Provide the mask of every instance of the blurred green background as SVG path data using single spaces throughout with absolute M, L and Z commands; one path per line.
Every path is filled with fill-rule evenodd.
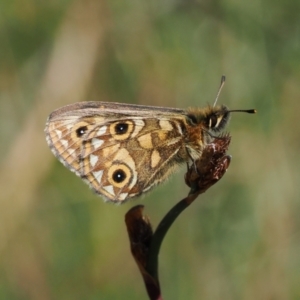
M 104 203 L 101 198 L 94 195 L 84 183 L 55 159 L 47 146 L 43 130 L 47 117 L 52 110 L 69 103 L 91 100 L 123 102 L 177 107 L 202 106 L 213 103 L 222 73 L 226 74 L 227 80 L 219 101 L 234 109 L 257 108 L 257 115 L 234 114 L 228 130 L 233 134 L 229 152 L 233 157 L 230 168 L 222 180 L 203 195 L 177 219 L 165 239 L 160 254 L 160 277 L 164 299 L 300 299 L 300 194 L 296 187 L 300 177 L 299 165 L 300 128 L 299 123 L 300 97 L 300 2 L 295 0 L 279 1 L 219 1 L 181 0 L 123 1 L 119 0 L 11 1 L 0 0 L 0 7 L 0 228 L 0 299 L 147 299 L 142 279 L 131 255 L 123 216 L 133 205 L 144 204 L 154 227 L 174 204 L 186 195 L 188 191 L 183 179 L 185 167 L 165 184 L 143 197 L 119 206 Z

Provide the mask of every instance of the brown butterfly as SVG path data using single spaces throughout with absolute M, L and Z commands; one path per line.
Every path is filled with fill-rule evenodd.
M 231 111 L 225 106 L 218 106 L 202 108 L 183 109 L 105 102 L 82 102 L 63 107 L 55 111 L 49 116 L 45 130 L 48 144 L 55 156 L 68 168 L 90 185 L 93 190 L 109 201 L 122 203 L 149 190 L 166 179 L 178 165 L 199 159 L 205 146 L 210 142 L 213 135 L 221 131 L 228 122 Z M 234 110 L 251 113 L 256 113 L 252 110 Z

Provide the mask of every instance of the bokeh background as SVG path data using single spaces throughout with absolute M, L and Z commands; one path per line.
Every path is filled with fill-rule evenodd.
M 231 108 L 257 108 L 257 115 L 234 114 L 228 129 L 233 136 L 229 152 L 233 157 L 230 168 L 222 180 L 203 195 L 177 219 L 164 241 L 160 256 L 160 277 L 164 299 L 300 299 L 300 194 L 297 188 L 300 177 L 299 165 L 300 128 L 299 121 L 300 99 L 300 2 L 296 0 L 276 1 L 264 0 L 247 1 L 227 0 L 223 1 L 177 0 L 130 1 L 112 0 L 8 1 L 0 0 L 0 297 L 13 300 L 70 299 L 147 299 L 142 279 L 131 255 L 124 220 L 125 213 L 134 205 L 143 204 L 155 227 L 167 211 L 189 191 L 183 180 L 185 167 L 165 184 L 143 197 L 120 206 L 107 204 L 91 192 L 84 183 L 55 159 L 46 144 L 43 130 L 48 114 L 60 106 L 79 101 L 96 100 L 178 107 L 203 106 L 214 102 L 222 73 L 227 75 L 227 80 L 219 101 Z

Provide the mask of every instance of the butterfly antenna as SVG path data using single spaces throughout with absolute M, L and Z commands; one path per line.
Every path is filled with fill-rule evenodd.
M 225 75 L 222 75 L 221 80 L 221 82 L 217 95 L 213 105 L 214 108 L 217 102 L 221 91 L 225 83 L 226 78 Z

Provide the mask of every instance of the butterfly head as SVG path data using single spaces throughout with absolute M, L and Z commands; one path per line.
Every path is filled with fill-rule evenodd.
M 248 110 L 229 110 L 226 106 L 223 105 L 219 106 L 215 106 L 213 107 L 209 106 L 204 109 L 195 109 L 193 108 L 188 110 L 187 118 L 191 125 L 200 126 L 209 131 L 216 132 L 216 133 L 222 131 L 228 123 L 230 119 L 230 114 L 233 112 L 237 112 L 256 113 L 256 110 L 252 109 Z
M 203 129 L 215 132 L 218 132 L 224 129 L 224 128 L 227 124 L 230 118 L 230 112 L 226 106 L 222 105 L 223 106 L 210 107 L 210 106 L 204 109 L 190 109 L 187 116 L 188 120 L 191 125 L 198 126 L 200 125 Z
M 224 129 L 228 122 L 230 118 L 230 112 L 226 106 L 218 106 L 216 107 L 210 108 L 207 114 L 204 119 L 204 124 L 206 128 L 214 132 L 218 132 Z

